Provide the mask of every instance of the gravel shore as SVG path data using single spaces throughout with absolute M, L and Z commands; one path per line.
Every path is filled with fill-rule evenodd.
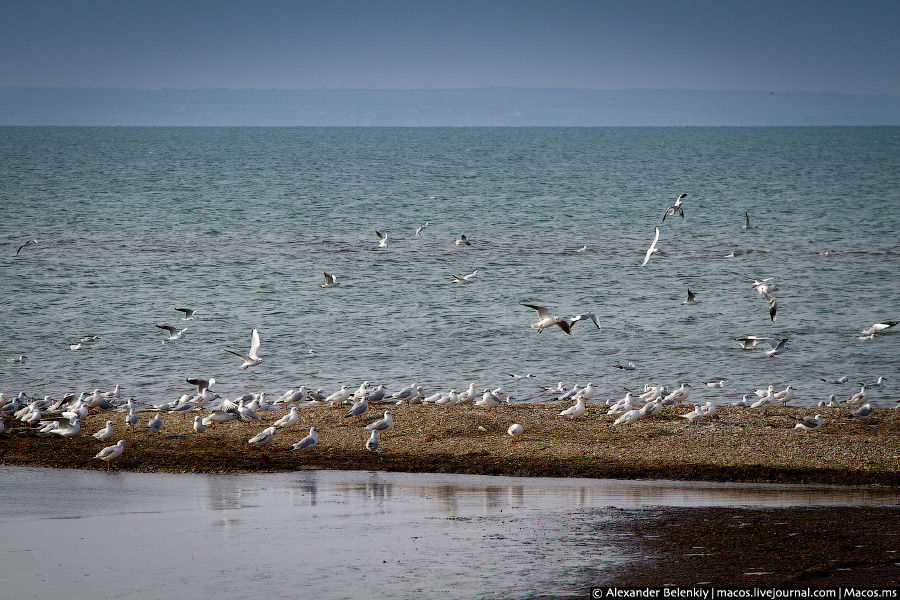
M 92 457 L 102 448 L 124 438 L 127 448 L 112 468 L 133 471 L 208 472 L 251 472 L 308 469 L 341 469 L 608 478 L 650 478 L 717 481 L 900 485 L 900 410 L 879 409 L 864 422 L 851 417 L 847 409 L 812 407 L 777 407 L 769 411 L 721 406 L 715 415 L 694 425 L 679 417 L 689 409 L 668 406 L 660 416 L 629 426 L 614 427 L 605 406 L 589 405 L 586 415 L 574 421 L 556 414 L 566 405 L 521 404 L 486 410 L 469 407 L 393 406 L 395 426 L 381 435 L 378 452 L 368 452 L 364 446 L 368 433 L 362 426 L 383 414 L 382 406 L 359 417 L 345 418 L 347 407 L 313 407 L 300 409 L 300 423 L 278 432 L 273 442 L 263 448 L 248 446 L 245 441 L 283 415 L 283 411 L 264 412 L 262 424 L 225 423 L 197 436 L 190 428 L 194 414 L 165 416 L 161 433 L 151 433 L 145 426 L 154 413 L 139 413 L 140 423 L 135 433 L 124 428 L 124 413 L 100 412 L 87 416 L 80 434 L 71 440 L 37 436 L 7 419 L 7 433 L 0 435 L 0 464 L 65 468 L 104 469 L 106 464 Z M 291 452 L 289 446 L 306 435 L 309 427 L 317 427 L 320 444 L 310 452 Z M 807 434 L 793 429 L 796 417 L 823 414 L 825 424 L 818 430 Z M 110 442 L 100 442 L 89 436 L 111 419 L 117 432 Z M 505 433 L 512 423 L 522 423 L 525 431 L 514 439 Z

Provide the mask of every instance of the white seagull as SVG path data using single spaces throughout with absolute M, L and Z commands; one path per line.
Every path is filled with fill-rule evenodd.
M 687 193 L 681 193 L 678 197 L 673 205 L 667 208 L 665 212 L 661 222 L 664 222 L 667 216 L 671 214 L 674 216 L 679 214 L 684 221 L 684 212 L 683 208 L 684 200 L 688 195 Z
M 181 320 L 189 320 L 193 319 L 195 312 L 193 309 L 181 307 L 182 308 L 175 308 L 175 310 L 184 314 Z
M 390 429 L 393 425 L 393 420 L 391 411 L 386 411 L 383 418 L 367 425 L 364 427 L 369 430 L 382 431 Z
M 296 406 L 292 406 L 288 414 L 282 417 L 273 423 L 273 427 L 287 427 L 292 425 L 298 422 L 299 418 Z
M 319 441 L 316 429 L 317 428 L 313 427 L 309 429 L 309 435 L 305 437 L 298 442 L 292 445 L 291 450 L 295 451 L 298 450 L 309 450 L 315 447 Z
M 545 329 L 555 325 L 560 327 L 566 334 L 571 335 L 571 331 L 574 324 L 582 320 L 590 319 L 598 329 L 600 328 L 599 319 L 595 313 L 587 313 L 573 316 L 570 320 L 550 316 L 548 308 L 543 306 L 521 303 L 522 306 L 537 310 L 539 319 L 536 323 L 531 324 L 531 328 L 536 329 L 540 334 Z
M 767 358 L 770 358 L 782 353 L 787 349 L 786 344 L 788 342 L 788 338 L 783 338 L 776 344 L 770 342 L 770 349 L 766 351 Z
M 25 248 L 38 243 L 38 240 L 34 239 L 32 240 L 26 241 L 26 242 L 20 245 L 17 249 L 15 256 L 18 256 L 20 251 L 24 248 Z
M 524 431 L 524 427 L 520 424 L 512 424 L 507 431 L 509 436 L 514 437 L 520 435 Z
M 695 300 L 695 296 L 688 287 L 687 292 L 687 297 L 686 301 L 682 302 L 681 305 L 693 305 L 699 302 Z
M 746 350 L 755 348 L 761 343 L 770 343 L 774 342 L 774 338 L 768 337 L 760 337 L 751 335 L 744 337 L 734 339 L 742 343 L 742 348 Z
M 470 284 L 478 272 L 476 267 L 470 274 L 464 276 L 452 275 L 454 283 L 461 284 Z
M 380 248 L 387 247 L 387 239 L 388 239 L 386 234 L 384 234 L 377 230 L 374 231 L 377 235 L 379 239 L 379 246 Z
M 659 237 L 659 229 L 657 226 L 655 229 L 655 235 L 653 241 L 647 251 L 641 266 L 645 265 L 649 262 L 651 255 L 658 252 L 658 249 L 656 248 Z
M 113 422 L 108 420 L 104 428 L 91 435 L 95 438 L 102 441 L 106 441 L 112 438 L 114 434 L 113 426 Z
M 822 426 L 823 420 L 821 414 L 816 414 L 815 417 L 805 417 L 795 424 L 794 428 L 806 432 L 815 430 Z
M 373 430 L 370 436 L 365 445 L 366 449 L 370 451 L 377 451 L 379 443 L 377 432 L 376 430 Z
M 424 224 L 419 226 L 416 230 L 415 235 L 419 236 L 422 231 L 430 224 L 427 220 Z M 377 446 L 377 439 L 376 441 L 376 448 Z
M 776 288 L 769 283 L 773 278 L 767 278 L 765 279 L 752 279 L 753 283 L 751 285 L 752 288 L 756 289 L 760 296 L 764 297 L 768 301 L 770 318 L 774 322 L 776 317 L 777 307 L 776 299 L 772 293 Z
M 125 441 L 121 439 L 117 444 L 103 448 L 94 458 L 106 461 L 107 463 L 107 470 L 109 470 L 111 462 L 116 458 L 122 455 L 124 451 Z
M 337 285 L 335 276 L 326 272 L 323 272 L 325 280 L 325 283 L 319 285 L 320 288 L 328 288 Z
M 866 330 L 861 332 L 864 334 L 870 335 L 879 333 L 900 323 L 900 321 L 885 321 L 876 323 L 871 326 Z
M 261 446 L 269 443 L 275 438 L 276 429 L 274 426 L 270 426 L 248 440 L 247 444 Z
M 193 424 L 193 429 L 196 434 L 201 434 L 207 429 L 207 425 L 204 424 L 202 419 L 199 415 L 195 417 Z
M 261 364 L 265 361 L 257 356 L 258 351 L 260 344 L 260 340 L 258 330 L 254 328 L 251 333 L 251 347 L 248 355 L 244 355 L 228 349 L 223 349 L 227 352 L 241 358 L 244 362 L 240 368 L 245 370 L 249 367 L 256 366 Z
M 160 432 L 162 428 L 162 421 L 160 413 L 157 413 L 154 418 L 149 421 L 147 427 L 153 431 Z
M 583 396 L 579 396 L 576 401 L 576 404 L 560 412 L 558 416 L 567 416 L 573 419 L 580 417 L 585 413 L 586 409 L 585 404 L 585 400 Z
M 819 378 L 824 382 L 828 384 L 842 384 L 846 383 L 849 379 L 849 377 L 845 375 L 837 379 L 833 379 Z
M 460 246 L 460 245 L 471 246 L 471 244 L 468 240 L 466 235 L 462 234 L 455 242 L 455 245 Z
M 156 326 L 161 329 L 166 330 L 169 334 L 166 341 L 172 341 L 177 340 L 182 338 L 187 330 L 186 328 L 179 330 L 173 326 L 161 324 L 157 324 Z

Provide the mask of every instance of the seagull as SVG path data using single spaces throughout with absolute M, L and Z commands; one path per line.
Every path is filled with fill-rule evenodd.
M 382 431 L 390 429 L 393 425 L 393 420 L 391 411 L 386 411 L 383 418 L 367 425 L 364 427 L 369 430 Z
M 860 385 L 864 385 L 867 389 L 877 388 L 882 387 L 883 383 L 884 383 L 885 379 L 883 376 L 879 376 L 875 383 L 869 384 L 861 384 L 860 382 Z
M 657 253 L 658 249 L 656 248 L 659 237 L 659 229 L 657 226 L 655 229 L 655 235 L 653 241 L 647 251 L 644 259 L 640 266 L 643 266 L 647 264 L 652 254 Z
M 706 413 L 701 405 L 697 405 L 691 412 L 684 414 L 678 416 L 685 418 L 692 423 L 706 416 Z
M 193 319 L 195 312 L 193 309 L 187 308 L 181 307 L 183 308 L 175 308 L 175 310 L 183 313 L 185 317 L 182 317 L 182 320 L 189 320 Z
M 874 324 L 866 330 L 861 333 L 869 335 L 879 333 L 900 323 L 900 321 L 885 321 Z
M 108 420 L 105 427 L 92 435 L 95 438 L 102 441 L 106 441 L 112 438 L 114 434 L 113 427 L 113 422 Z
M 422 231 L 430 224 L 427 220 L 424 224 L 419 226 L 416 230 L 415 235 L 419 236 Z M 377 446 L 377 439 L 376 441 L 376 448 Z
M 745 224 L 741 227 L 744 229 L 749 230 L 756 229 L 757 227 L 751 225 L 748 211 L 745 211 Z
M 578 253 L 582 253 L 586 251 L 588 247 L 586 246 L 588 245 L 583 245 L 583 246 L 575 251 Z
M 193 430 L 198 434 L 202 434 L 207 429 L 207 425 L 203 423 L 202 419 L 199 415 L 195 417 L 193 424 Z
M 739 338 L 735 338 L 736 341 L 740 341 L 742 344 L 742 348 L 746 350 L 755 348 L 758 344 L 763 343 L 774 343 L 774 338 L 753 336 L 748 336 Z
M 455 245 L 460 246 L 460 245 L 471 246 L 471 244 L 468 240 L 466 235 L 462 234 L 455 242 Z
M 684 221 L 684 212 L 683 207 L 684 199 L 689 195 L 686 193 L 682 193 L 676 200 L 674 204 L 666 209 L 663 218 L 661 222 L 664 222 L 666 217 L 670 214 L 674 216 L 679 214 Z
M 852 416 L 861 419 L 868 419 L 871 415 L 873 411 L 873 407 L 867 403 L 861 406 L 855 411 L 851 413 Z
M 372 451 L 377 451 L 379 444 L 379 442 L 376 430 L 373 430 L 369 438 L 366 442 L 365 446 L 367 450 Z
M 187 330 L 186 328 L 179 330 L 172 326 L 161 324 L 157 324 L 156 326 L 161 329 L 165 330 L 169 332 L 168 341 L 172 341 L 177 340 L 182 338 Z
M 794 428 L 806 432 L 818 429 L 823 423 L 822 415 L 818 414 L 813 417 L 805 417 L 795 424 Z
M 24 248 L 25 248 L 38 243 L 39 242 L 35 239 L 33 240 L 27 241 L 19 246 L 17 249 L 15 256 L 18 256 L 20 251 Z
M 346 418 L 363 415 L 367 410 L 369 406 L 367 397 L 355 402 L 345 417 Z
M 201 394 L 216 382 L 214 378 L 205 379 L 193 377 L 190 377 L 185 380 L 189 384 L 197 386 L 198 390 L 198 394 Z
M 476 267 L 470 274 L 464 276 L 452 275 L 454 283 L 461 284 L 470 284 L 478 272 Z
M 123 454 L 125 442 L 124 440 L 120 440 L 117 444 L 103 448 L 94 458 L 106 461 L 107 463 L 107 470 L 109 470 L 109 466 L 112 461 Z
M 82 344 L 80 343 L 76 343 L 78 344 L 69 344 L 69 348 L 74 351 L 77 350 L 81 350 L 82 348 Z
M 874 339 L 875 338 L 875 334 L 873 333 L 871 334 L 860 336 L 856 336 L 856 339 L 864 341 L 870 341 Z
M 279 419 L 273 423 L 273 427 L 287 427 L 299 422 L 298 410 L 296 406 L 292 406 L 288 414 Z
M 512 424 L 507 431 L 509 436 L 514 437 L 520 435 L 524 431 L 524 427 L 520 424 Z
M 628 362 L 626 365 L 618 364 L 613 365 L 614 368 L 625 371 L 633 371 L 637 369 L 633 362 Z
M 695 300 L 695 295 L 691 292 L 689 288 L 688 287 L 687 293 L 687 297 L 686 301 L 682 302 L 681 305 L 693 305 L 699 302 Z
M 587 313 L 573 316 L 570 320 L 562 319 L 558 317 L 550 317 L 548 308 L 543 306 L 521 303 L 519 303 L 523 306 L 534 309 L 538 312 L 539 321 L 530 325 L 533 329 L 537 329 L 540 334 L 545 329 L 557 325 L 570 336 L 573 325 L 582 320 L 591 320 L 599 330 L 600 326 L 599 319 L 595 313 Z
M 632 424 L 637 421 L 641 419 L 644 415 L 641 410 L 635 409 L 631 409 L 620 416 L 613 422 L 613 426 L 626 425 Z
M 819 378 L 824 382 L 828 384 L 844 384 L 850 379 L 846 375 L 837 379 L 833 379 Z
M 691 385 L 686 383 L 683 383 L 680 388 L 677 389 L 664 398 L 664 403 L 668 404 L 675 403 L 682 403 L 689 397 Z
M 223 350 L 244 360 L 244 362 L 240 368 L 244 370 L 252 366 L 257 366 L 263 363 L 263 359 L 260 359 L 257 354 L 260 344 L 260 340 L 258 330 L 254 328 L 251 333 L 251 347 L 248 355 L 244 355 L 234 351 L 226 349 Z
M 775 345 L 774 342 L 770 343 L 771 348 L 768 350 L 766 352 L 767 357 L 770 358 L 782 353 L 786 350 L 786 343 L 788 342 L 788 338 L 783 338 Z
M 160 432 L 162 428 L 162 421 L 160 413 L 157 413 L 154 418 L 149 421 L 147 427 L 153 431 Z
M 6 361 L 10 363 L 22 363 L 28 357 L 25 355 L 20 355 L 17 357 L 11 358 L 7 358 Z
M 387 247 L 387 235 L 382 233 L 377 230 L 375 232 L 377 235 L 379 239 L 379 247 Z
M 240 415 L 235 412 L 220 410 L 215 410 L 206 417 L 202 419 L 202 423 L 208 426 L 214 423 L 223 423 L 240 418 Z
M 752 279 L 753 283 L 750 285 L 762 296 L 768 301 L 770 317 L 773 323 L 776 317 L 777 305 L 775 297 L 772 293 L 776 288 L 770 284 L 771 278 L 764 279 Z
M 580 417 L 585 413 L 586 409 L 585 404 L 585 400 L 583 396 L 579 396 L 576 401 L 576 404 L 571 407 L 560 412 L 558 416 L 567 416 L 573 419 Z
M 275 438 L 276 429 L 274 426 L 270 426 L 259 433 L 255 436 L 249 439 L 247 443 L 251 445 L 257 445 L 261 446 L 269 443 Z
M 718 380 L 720 381 L 708 382 L 703 382 L 705 385 L 711 388 L 725 388 L 726 386 L 726 380 Z
M 135 413 L 133 408 L 131 408 L 128 414 L 125 419 L 125 424 L 130 427 L 133 431 L 135 426 L 138 422 L 138 418 Z
M 292 445 L 291 450 L 309 450 L 316 446 L 319 441 L 316 429 L 317 428 L 313 427 L 309 429 L 309 435 L 305 437 L 298 442 Z
M 797 390 L 789 385 L 782 391 L 774 394 L 774 398 L 778 401 L 782 403 L 783 407 L 785 405 L 794 398 L 793 392 Z
M 320 288 L 326 288 L 333 287 L 337 285 L 335 276 L 326 272 L 323 272 L 325 280 L 325 283 L 319 285 Z

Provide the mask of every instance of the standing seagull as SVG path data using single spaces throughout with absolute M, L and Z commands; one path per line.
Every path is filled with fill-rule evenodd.
M 748 211 L 745 211 L 745 224 L 741 227 L 744 229 L 749 230 L 756 229 L 757 227 L 751 225 Z
M 195 311 L 193 309 L 187 308 L 181 307 L 183 308 L 177 308 L 174 310 L 184 313 L 182 320 L 189 320 L 193 319 Z
M 655 229 L 655 235 L 652 243 L 647 251 L 644 259 L 640 266 L 646 265 L 650 258 L 652 254 L 653 254 L 659 251 L 656 247 L 659 237 L 659 229 L 657 226 Z
M 124 440 L 120 440 L 117 444 L 104 448 L 93 458 L 107 461 L 107 470 L 109 470 L 111 461 L 123 454 L 125 442 Z
M 387 247 L 387 235 L 380 232 L 381 231 L 375 230 L 375 232 L 377 235 L 379 239 L 379 247 Z
M 312 427 L 309 432 L 309 435 L 305 437 L 298 442 L 292 445 L 291 450 L 309 450 L 318 445 L 319 441 L 316 428 Z
M 383 418 L 379 420 L 369 424 L 364 427 L 369 430 L 380 431 L 384 431 L 391 428 L 393 425 L 393 420 L 391 411 L 386 411 Z
M 366 449 L 370 451 L 377 451 L 379 443 L 378 439 L 377 430 L 372 430 L 370 437 L 367 441 L 365 445 Z
M 452 275 L 454 283 L 461 284 L 470 284 L 478 272 L 476 267 L 470 274 L 464 276 Z
M 664 222 L 666 217 L 670 214 L 674 216 L 679 214 L 684 221 L 683 200 L 689 195 L 686 193 L 682 193 L 676 200 L 674 204 L 666 209 L 663 218 L 661 222 Z
M 257 353 L 260 345 L 260 340 L 258 331 L 255 327 L 251 333 L 251 347 L 248 355 L 244 355 L 234 351 L 226 349 L 223 349 L 227 352 L 241 358 L 244 362 L 240 368 L 244 370 L 252 366 L 257 366 L 263 363 L 263 359 L 259 358 Z
M 154 418 L 149 421 L 147 427 L 153 431 L 160 432 L 162 428 L 162 421 L 160 413 L 157 413 Z
M 168 331 L 169 335 L 166 341 L 174 341 L 182 338 L 187 330 L 186 328 L 179 330 L 172 326 L 160 324 L 155 325 L 161 329 Z
M 17 249 L 15 256 L 18 256 L 20 251 L 24 248 L 38 243 L 39 242 L 35 239 L 26 242 L 20 245 Z
M 328 288 L 337 285 L 335 276 L 326 272 L 323 272 L 325 280 L 325 283 L 320 285 L 321 288 Z

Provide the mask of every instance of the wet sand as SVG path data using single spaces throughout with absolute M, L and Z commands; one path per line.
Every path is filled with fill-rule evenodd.
M 851 418 L 847 409 L 777 407 L 765 415 L 762 410 L 720 406 L 714 416 L 694 426 L 677 416 L 688 409 L 667 406 L 662 415 L 632 426 L 614 427 L 605 407 L 589 405 L 587 414 L 575 421 L 556 415 L 567 404 L 502 406 L 490 411 L 470 407 L 392 406 L 396 426 L 380 436 L 381 446 L 374 454 L 363 447 L 369 433 L 362 426 L 383 414 L 382 406 L 359 418 L 344 418 L 347 407 L 301 408 L 299 424 L 278 433 L 273 443 L 261 448 L 248 446 L 245 441 L 284 414 L 283 410 L 263 413 L 263 422 L 247 426 L 234 422 L 218 425 L 199 437 L 189 429 L 194 415 L 165 415 L 162 433 L 152 433 L 144 427 L 154 413 L 139 413 L 140 425 L 134 433 L 125 429 L 123 413 L 101 412 L 88 416 L 77 438 L 38 437 L 7 422 L 8 432 L 0 437 L 0 464 L 64 468 L 105 469 L 105 463 L 91 458 L 103 447 L 119 439 L 126 439 L 126 453 L 113 464 L 118 470 L 186 472 L 259 472 L 310 469 L 339 469 L 534 476 L 673 479 L 717 481 L 900 485 L 900 410 L 879 409 L 865 422 Z M 792 429 L 796 416 L 810 416 L 822 413 L 826 423 L 816 432 L 802 433 Z M 313 425 L 318 431 L 321 444 L 310 452 L 290 452 L 290 445 L 301 439 Z M 108 418 L 113 421 L 117 433 L 111 442 L 99 442 L 88 435 L 100 429 Z M 526 431 L 514 439 L 505 433 L 511 423 L 522 423 Z
M 613 577 L 596 585 L 628 586 L 699 585 L 749 587 L 833 587 L 837 586 L 896 587 L 900 584 L 900 508 L 895 507 L 803 507 L 769 508 L 678 507 L 619 512 L 622 518 L 603 528 L 606 535 L 612 533 L 634 541 L 634 551 L 628 564 Z

